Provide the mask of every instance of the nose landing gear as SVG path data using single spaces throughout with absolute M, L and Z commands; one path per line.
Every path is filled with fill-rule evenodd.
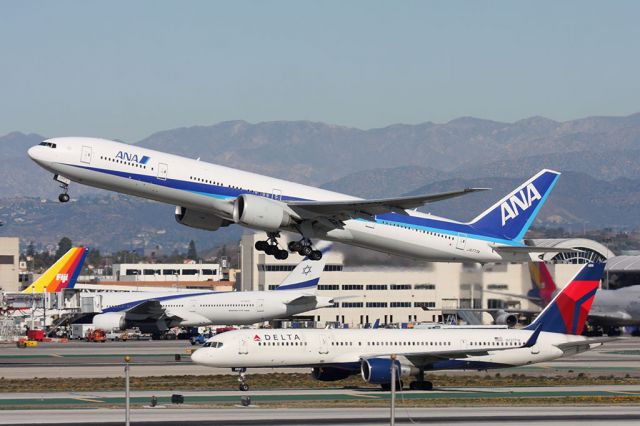
M 246 382 L 246 368 L 232 368 L 232 371 L 238 373 L 239 390 L 242 391 L 247 391 L 249 390 L 249 386 Z
M 70 196 L 68 194 L 68 188 L 71 181 L 69 179 L 62 176 L 56 174 L 55 176 L 54 174 L 54 180 L 60 183 L 60 188 L 64 191 L 58 196 L 58 200 L 62 203 L 66 203 L 70 200 Z

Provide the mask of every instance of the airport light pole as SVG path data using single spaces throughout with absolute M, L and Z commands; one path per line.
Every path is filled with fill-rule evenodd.
M 390 426 L 395 426 L 395 404 L 396 382 L 396 354 L 391 354 L 391 385 L 390 387 L 391 393 L 390 397 L 391 401 L 390 414 Z
M 130 383 L 129 378 L 130 366 L 129 364 L 131 359 L 129 355 L 124 356 L 125 365 L 124 369 L 125 373 L 125 425 L 130 426 Z

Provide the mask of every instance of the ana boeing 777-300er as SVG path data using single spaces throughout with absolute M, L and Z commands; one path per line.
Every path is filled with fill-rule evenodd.
M 70 181 L 176 205 L 175 217 L 179 224 L 212 231 L 233 223 L 267 232 L 268 240 L 256 242 L 256 248 L 280 259 L 288 257 L 288 251 L 279 247 L 277 239 L 281 230 L 300 234 L 301 240 L 289 242 L 288 249 L 315 260 L 321 258 L 321 252 L 313 248 L 311 240 L 315 238 L 340 242 L 402 256 L 435 261 L 497 262 L 531 260 L 533 254 L 563 250 L 526 246 L 524 239 L 525 234 L 559 177 L 559 172 L 542 170 L 470 222 L 464 223 L 411 210 L 426 204 L 459 196 L 483 189 L 473 188 L 438 194 L 367 200 L 313 187 L 104 139 L 77 137 L 63 137 L 50 139 L 28 149 L 28 154 L 36 163 L 52 173 L 63 189 L 59 197 L 60 202 L 69 201 L 68 188 Z
M 334 302 L 332 298 L 317 296 L 317 286 L 325 265 L 325 260 L 315 261 L 304 258 L 274 291 L 218 292 L 207 291 L 170 293 L 166 292 L 99 292 L 94 294 L 102 299 L 103 312 L 94 316 L 93 327 L 105 330 L 139 328 L 142 332 L 159 333 L 172 327 L 181 326 L 190 327 L 212 325 L 246 325 L 278 318 L 285 318 L 315 309 L 332 306 Z M 329 247 L 323 247 L 324 252 Z
M 209 339 L 202 348 L 192 353 L 191 358 L 195 363 L 212 367 L 233 368 L 241 372 L 241 390 L 249 389 L 244 380 L 244 369 L 251 367 L 312 367 L 314 378 L 324 381 L 340 380 L 359 373 L 365 381 L 387 388 L 391 380 L 391 354 L 397 355 L 397 369 L 403 377 L 413 376 L 418 379 L 410 385 L 412 389 L 430 389 L 433 385 L 423 379 L 425 371 L 450 369 L 477 370 L 512 367 L 549 361 L 588 350 L 612 338 L 588 338 L 580 335 L 602 276 L 604 264 L 586 264 L 531 324 L 523 329 L 494 328 L 398 329 L 323 329 L 239 330 L 227 332 Z

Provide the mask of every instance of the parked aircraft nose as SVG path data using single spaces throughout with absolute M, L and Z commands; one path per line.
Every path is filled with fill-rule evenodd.
M 197 364 L 205 364 L 206 357 L 205 352 L 206 352 L 204 348 L 200 348 L 191 353 L 191 361 Z

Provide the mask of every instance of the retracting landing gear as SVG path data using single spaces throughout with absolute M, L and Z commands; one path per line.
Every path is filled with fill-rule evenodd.
M 265 252 L 267 255 L 271 255 L 280 260 L 284 260 L 288 258 L 288 254 L 287 250 L 279 249 L 277 238 L 280 237 L 280 234 L 276 232 L 271 232 L 267 234 L 268 238 L 267 240 L 257 241 L 255 245 L 256 250 Z
M 238 373 L 239 390 L 242 391 L 248 391 L 249 389 L 249 385 L 245 382 L 246 378 L 246 368 L 232 368 L 232 371 Z
M 70 200 L 70 196 L 68 194 L 68 188 L 71 181 L 69 179 L 62 176 L 56 174 L 55 176 L 54 174 L 54 180 L 60 183 L 60 187 L 63 191 L 58 197 L 58 198 L 61 203 L 65 203 L 69 201 Z
M 297 252 L 301 256 L 307 257 L 311 260 L 316 261 L 322 259 L 322 252 L 318 250 L 313 250 L 310 239 L 303 238 L 298 241 L 292 241 L 288 243 L 288 247 L 290 252 Z

